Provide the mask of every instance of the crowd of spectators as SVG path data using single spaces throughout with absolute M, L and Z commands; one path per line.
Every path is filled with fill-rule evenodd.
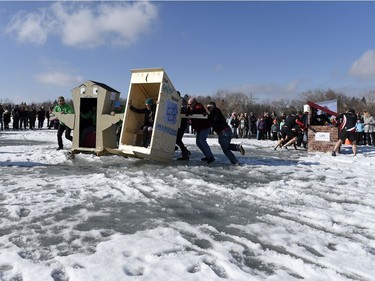
M 270 113 L 267 111 L 262 114 L 257 116 L 253 112 L 247 113 L 242 113 L 238 114 L 235 112 L 228 114 L 227 118 L 227 122 L 233 132 L 233 138 L 254 138 L 258 140 L 278 140 L 280 135 L 280 124 L 285 121 L 286 115 L 285 113 L 281 113 L 279 117 L 274 111 Z
M 232 130 L 234 138 L 253 138 L 259 140 L 266 140 L 279 141 L 282 135 L 281 130 L 287 117 L 290 113 L 282 113 L 278 116 L 274 111 L 270 113 L 267 111 L 257 116 L 251 111 L 250 114 L 244 113 L 237 114 L 236 112 L 227 115 L 227 122 Z M 357 113 L 357 124 L 356 128 L 357 144 L 362 145 L 375 146 L 375 119 L 368 110 L 361 113 Z M 306 111 L 302 116 L 300 121 L 305 124 L 305 132 L 302 132 L 299 140 L 298 147 L 302 144 L 307 149 L 307 129 L 309 125 L 326 126 L 336 126 L 336 121 L 335 116 L 332 116 L 320 110 L 312 109 L 311 115 Z
M 35 106 L 28 106 L 22 102 L 20 105 L 6 105 L 0 104 L 0 130 L 24 130 L 28 129 L 32 130 L 37 129 L 42 129 L 46 125 L 49 129 L 56 128 L 55 124 L 58 124 L 58 121 L 53 118 L 51 120 L 51 108 L 45 109 L 43 105 L 38 108 Z
M 259 140 L 266 140 L 279 141 L 281 137 L 281 129 L 288 114 L 284 113 L 276 114 L 275 111 L 269 112 L 267 111 L 262 114 L 256 114 L 252 112 L 248 113 L 239 113 L 233 112 L 226 117 L 227 122 L 233 133 L 233 138 L 251 138 Z M 30 129 L 30 130 L 46 128 L 51 129 L 57 129 L 58 124 L 58 120 L 51 116 L 52 106 L 46 109 L 43 105 L 38 108 L 35 106 L 27 106 L 24 102 L 19 105 L 10 105 L 0 104 L 0 130 L 21 130 Z M 357 144 L 362 145 L 368 145 L 375 146 L 375 119 L 369 111 L 357 113 L 358 120 L 356 128 L 357 140 Z M 328 115 L 321 111 L 313 110 L 310 119 L 307 123 L 313 125 L 334 125 L 335 120 L 333 116 Z M 195 133 L 193 129 L 189 125 L 189 132 Z M 211 134 L 215 133 L 211 130 Z

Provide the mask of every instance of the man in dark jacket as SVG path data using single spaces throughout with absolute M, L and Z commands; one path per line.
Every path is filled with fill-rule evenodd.
M 181 118 L 181 121 L 180 126 L 177 132 L 176 143 L 176 145 L 180 148 L 181 152 L 181 156 L 176 160 L 189 160 L 190 151 L 187 149 L 182 140 L 185 132 L 188 126 L 188 122 L 187 118 Z M 181 115 L 182 115 L 186 114 L 187 108 L 187 102 L 185 98 L 183 100 L 182 98 Z M 177 92 L 180 96 L 180 92 L 178 91 Z
M 41 106 L 39 110 L 38 111 L 37 115 L 38 121 L 38 127 L 39 129 L 43 128 L 44 121 L 46 116 L 46 111 L 44 110 L 44 106 Z
M 257 134 L 257 127 L 256 122 L 257 124 L 257 118 L 253 112 L 251 112 L 249 116 L 249 122 L 250 130 L 251 134 L 249 134 L 249 138 L 254 138 Z
M 145 102 L 145 108 L 140 109 L 136 108 L 130 104 L 130 110 L 137 113 L 144 114 L 144 123 L 141 129 L 143 130 L 142 146 L 147 148 L 149 143 L 150 136 L 152 132 L 156 113 L 156 105 L 153 100 L 152 98 L 148 98 Z
M 13 130 L 17 130 L 21 127 L 19 126 L 20 120 L 20 115 L 21 115 L 19 106 L 17 105 L 16 104 L 12 111 L 13 125 Z M 26 126 L 25 127 L 26 129 Z
M 196 132 L 196 143 L 198 147 L 202 152 L 206 156 L 200 160 L 205 161 L 209 164 L 215 161 L 211 150 L 207 142 L 207 138 L 209 134 L 211 128 L 211 124 L 208 119 L 192 118 L 191 121 L 192 127 Z M 197 102 L 196 98 L 190 98 L 188 101 L 188 107 L 186 113 L 187 116 L 198 114 L 207 115 L 206 110 L 202 104 Z
M 241 145 L 232 144 L 231 141 L 233 135 L 232 131 L 228 125 L 225 118 L 222 113 L 220 109 L 216 107 L 216 102 L 210 102 L 207 106 L 209 113 L 208 118 L 214 131 L 218 134 L 218 141 L 224 153 L 231 163 L 235 165 L 239 165 L 239 162 L 235 156 L 231 151 L 240 151 L 241 155 L 245 155 L 245 151 Z
M 3 128 L 3 116 L 4 110 L 1 104 L 0 105 L 0 125 L 1 127 L 0 129 L 2 132 Z
M 343 113 L 336 117 L 337 124 L 340 126 L 339 133 L 339 139 L 336 143 L 334 148 L 332 152 L 332 156 L 336 156 L 336 154 L 341 146 L 345 141 L 347 138 L 352 144 L 353 155 L 356 156 L 357 152 L 356 134 L 356 130 L 357 116 L 355 113 L 354 109 L 350 109 L 345 113 Z
M 265 112 L 264 116 L 265 126 L 265 139 L 271 140 L 271 129 L 273 122 L 273 120 L 270 114 L 268 113 L 270 112 Z

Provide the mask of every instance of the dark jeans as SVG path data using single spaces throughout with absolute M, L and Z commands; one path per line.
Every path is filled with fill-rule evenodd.
M 13 117 L 13 129 L 17 129 L 18 131 L 19 127 L 19 123 L 20 119 L 17 117 Z
M 360 145 L 364 144 L 366 143 L 365 134 L 364 132 L 356 132 L 357 136 L 357 144 Z
M 38 119 L 38 128 L 43 128 L 44 120 L 45 119 Z
M 58 127 L 57 137 L 58 141 L 58 144 L 59 148 L 63 148 L 63 145 L 62 136 L 65 130 L 65 138 L 71 141 L 73 140 L 72 136 L 71 135 L 71 129 L 65 125 L 60 123 Z
M 231 143 L 231 140 L 233 135 L 231 130 L 229 129 L 221 131 L 218 135 L 218 140 L 221 147 L 223 151 L 226 156 L 230 161 L 233 164 L 235 164 L 239 162 L 235 156 L 232 152 L 233 151 L 238 151 L 237 146 L 237 145 Z
M 151 126 L 149 126 L 145 125 L 145 127 L 144 125 L 142 129 L 143 131 L 142 142 L 142 146 L 146 148 L 149 146 L 153 127 Z
M 26 129 L 27 127 L 28 119 L 25 117 L 21 117 L 19 120 L 19 128 L 22 129 L 22 128 Z
M 207 142 L 207 138 L 209 134 L 211 128 L 207 128 L 200 130 L 196 135 L 196 144 L 205 156 L 207 158 L 213 158 L 213 155 L 211 150 Z
M 375 146 L 375 132 L 370 132 L 372 133 L 365 133 L 366 141 L 367 145 L 370 145 Z
M 186 127 L 182 126 L 178 129 L 177 133 L 176 144 L 177 146 L 178 144 L 178 148 L 179 147 L 181 151 L 187 151 L 187 149 L 184 144 L 182 140 L 185 132 L 186 131 Z

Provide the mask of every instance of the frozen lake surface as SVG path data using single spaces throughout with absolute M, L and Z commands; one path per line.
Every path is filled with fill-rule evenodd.
M 215 138 L 208 139 L 217 160 L 209 165 L 201 161 L 202 155 L 195 145 L 194 136 L 188 135 L 183 139 L 192 153 L 191 162 L 173 161 L 168 164 L 111 155 L 102 157 L 89 154 L 78 154 L 73 161 L 67 158 L 67 151 L 57 151 L 56 131 L 50 130 L 0 132 L 0 280 L 51 280 L 55 281 L 128 280 L 300 280 L 375 280 L 375 149 L 371 147 L 359 147 L 359 154 L 353 158 L 350 147 L 343 147 L 343 154 L 333 158 L 329 153 L 308 153 L 304 150 L 272 150 L 274 142 L 243 139 L 236 139 L 232 142 L 242 143 L 246 151 L 245 157 L 237 154 L 242 166 L 232 166 L 222 153 Z

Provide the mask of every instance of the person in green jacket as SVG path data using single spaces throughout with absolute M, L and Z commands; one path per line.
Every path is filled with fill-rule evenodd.
M 59 150 L 63 149 L 63 143 L 62 136 L 65 130 L 65 138 L 71 141 L 73 140 L 72 136 L 71 135 L 71 128 L 67 127 L 65 124 L 60 121 L 59 123 L 57 135 L 58 145 L 57 150 Z M 74 113 L 72 106 L 66 103 L 65 104 L 65 100 L 63 96 L 59 96 L 57 101 L 57 105 L 54 107 L 53 111 L 56 112 L 60 112 L 63 114 L 70 114 Z

